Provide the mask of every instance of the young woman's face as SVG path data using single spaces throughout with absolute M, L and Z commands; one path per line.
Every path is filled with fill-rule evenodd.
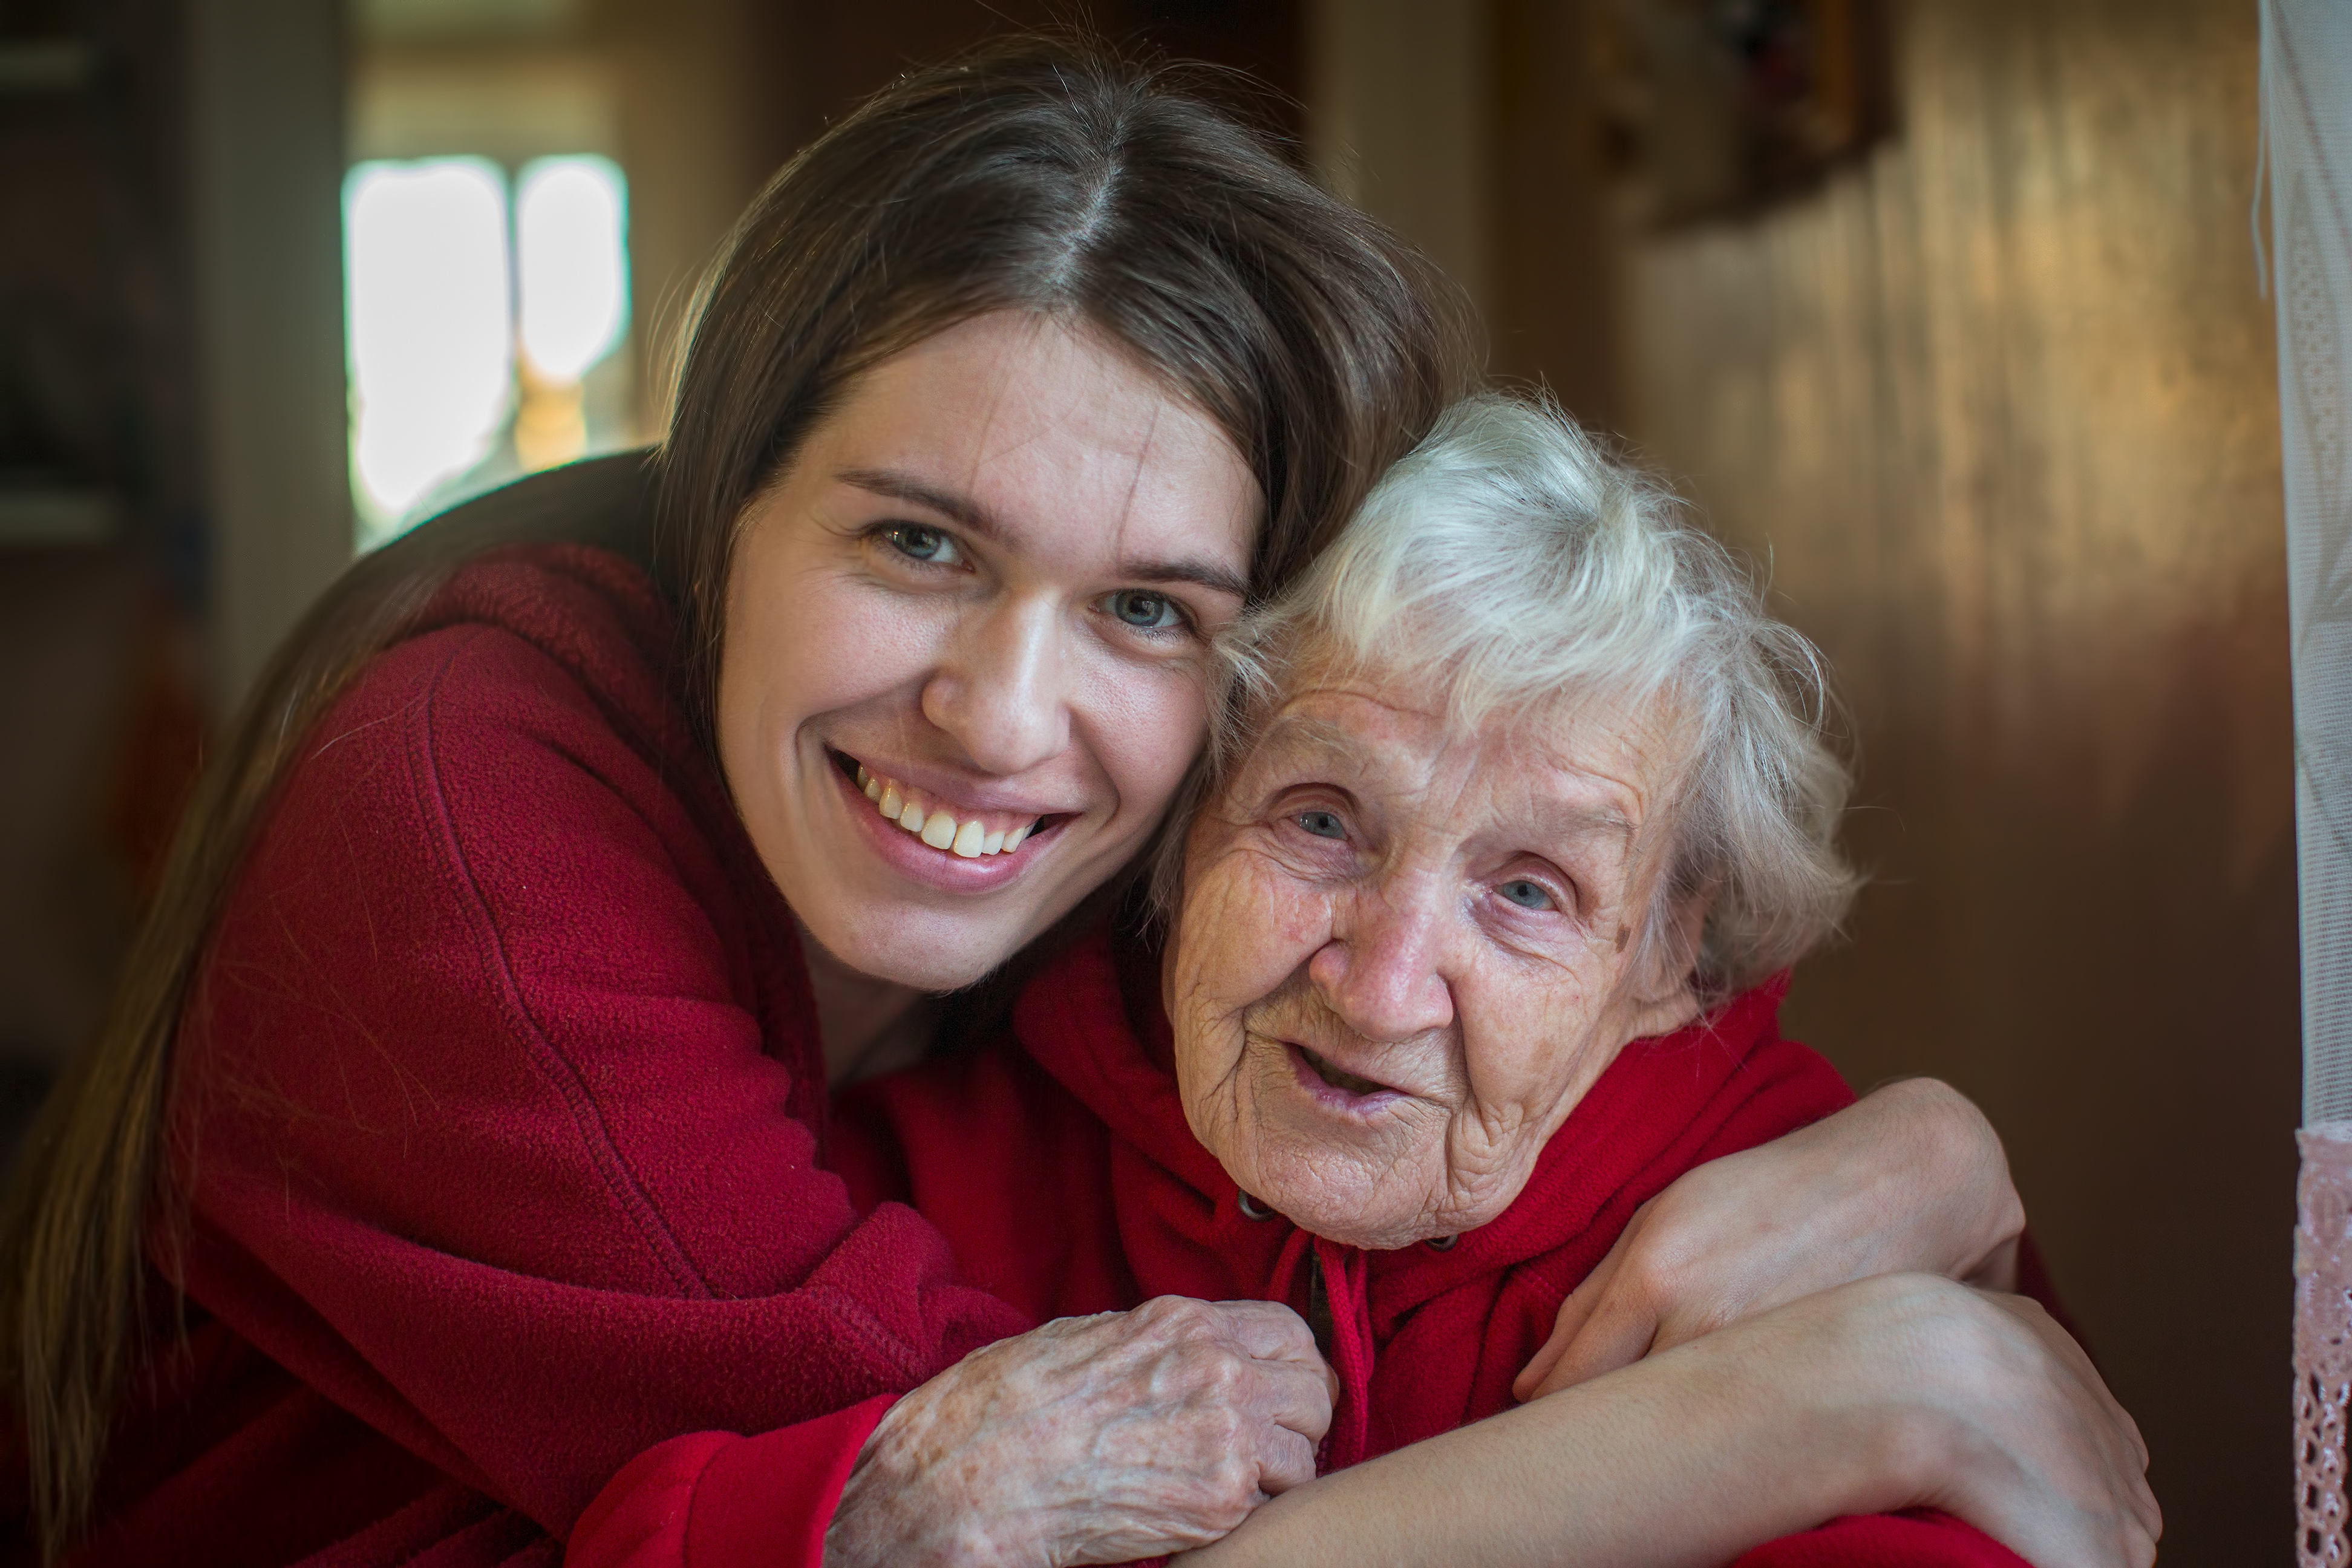
M 1248 466 L 1212 419 L 1174 395 L 1101 338 L 1036 317 L 998 313 L 942 332 L 867 372 L 747 512 L 730 579 L 716 721 L 722 764 L 755 847 L 795 913 L 820 945 L 856 971 L 930 991 L 969 984 L 1011 955 L 1126 863 L 1158 822 L 1206 735 L 1206 637 L 1239 614 L 1262 500 Z

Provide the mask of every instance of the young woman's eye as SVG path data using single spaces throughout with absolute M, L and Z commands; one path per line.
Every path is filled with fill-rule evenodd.
M 1106 604 L 1110 614 L 1122 624 L 1139 630 L 1164 630 L 1182 626 L 1183 618 L 1174 601 L 1165 595 L 1143 590 L 1121 590 L 1108 595 Z
M 1555 908 L 1555 902 L 1549 889 L 1535 881 L 1522 879 L 1504 882 L 1497 890 L 1508 901 L 1526 909 L 1540 910 Z
M 951 536 L 943 530 L 921 524 L 899 523 L 887 526 L 881 534 L 900 554 L 923 563 L 945 565 L 961 564 L 962 558 Z
M 1343 839 L 1346 836 L 1346 826 L 1337 814 L 1323 810 L 1310 810 L 1298 814 L 1296 819 L 1302 829 L 1312 836 L 1328 839 Z

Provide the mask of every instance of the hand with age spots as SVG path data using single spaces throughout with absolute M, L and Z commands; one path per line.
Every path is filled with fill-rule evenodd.
M 1121 1562 L 1201 1547 L 1223 1537 L 1263 1501 L 1314 1478 L 1316 1447 L 1329 1424 L 1336 1384 L 1299 1317 L 1280 1304 L 1258 1301 L 1212 1303 L 1165 1296 L 1127 1312 L 1060 1320 L 979 1351 L 894 1405 L 861 1452 L 826 1537 L 826 1568 L 916 1562 L 1046 1564 Z

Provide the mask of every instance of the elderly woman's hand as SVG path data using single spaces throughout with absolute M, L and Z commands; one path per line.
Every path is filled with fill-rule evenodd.
M 1811 1129 L 1692 1170 L 1638 1211 L 1610 1252 L 1560 1307 L 1552 1336 L 1520 1373 L 1514 1390 L 1523 1401 L 1572 1385 L 1815 1291 L 1882 1274 L 1906 1271 L 1938 1274 L 1992 1289 L 2014 1289 L 2016 1244 L 2025 1220 L 1997 1133 L 1965 1096 L 1930 1079 L 1888 1085 Z
M 1316 1447 L 1328 1425 L 1336 1385 L 1302 1321 L 1283 1305 L 1258 1301 L 1214 1303 L 1163 1296 L 1128 1312 L 1060 1320 L 977 1352 L 894 1405 L 860 1454 L 826 1538 L 826 1568 L 916 1562 L 1050 1565 L 1126 1561 L 1202 1546 L 1223 1537 L 1267 1498 L 1313 1478 Z

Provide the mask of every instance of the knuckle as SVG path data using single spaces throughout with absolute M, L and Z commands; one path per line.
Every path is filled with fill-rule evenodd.
M 1205 1388 L 1213 1396 L 1223 1400 L 1238 1401 L 1255 1393 L 1255 1377 L 1249 1364 L 1233 1355 L 1213 1352 L 1203 1352 L 1204 1367 L 1202 1380 Z
M 1135 1315 L 1144 1325 L 1170 1339 L 1189 1339 L 1199 1337 L 1214 1323 L 1214 1311 L 1207 1304 L 1192 1299 L 1174 1296 L 1162 1296 L 1151 1300 L 1137 1310 Z
M 1247 1449 L 1252 1442 L 1254 1423 L 1228 1405 L 1216 1405 L 1205 1411 L 1201 1439 L 1220 1458 L 1220 1463 L 1227 1463 Z
M 1213 1472 L 1213 1493 L 1225 1508 L 1240 1512 L 1245 1512 L 1256 1495 L 1257 1467 L 1237 1455 L 1228 1455 L 1216 1465 Z

